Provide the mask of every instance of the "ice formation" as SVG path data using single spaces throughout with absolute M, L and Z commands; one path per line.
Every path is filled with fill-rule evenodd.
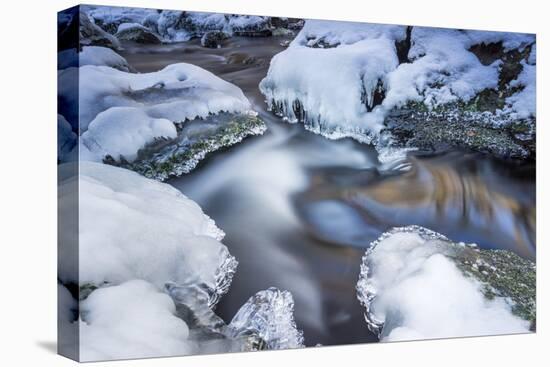
M 265 347 L 257 349 L 286 349 L 303 347 L 303 336 L 301 331 L 297 329 L 293 316 L 294 302 L 291 294 L 287 291 L 281 291 L 275 288 L 269 288 L 254 295 L 241 307 L 230 323 L 228 327 L 230 335 L 235 338 L 245 335 L 254 335 L 259 339 L 255 342 L 261 344 L 265 343 Z
M 358 299 L 366 307 L 365 318 L 370 329 L 378 334 L 382 341 L 408 340 L 434 338 L 519 333 L 528 332 L 531 324 L 525 318 L 532 314 L 521 310 L 522 302 L 534 310 L 534 299 L 511 299 L 516 296 L 514 287 L 533 287 L 535 283 L 521 286 L 517 279 L 510 284 L 505 281 L 510 275 L 495 267 L 498 261 L 491 262 L 500 257 L 506 257 L 501 266 L 510 266 L 512 276 L 527 272 L 534 280 L 534 266 L 516 256 L 508 258 L 507 251 L 483 250 L 460 243 L 453 243 L 444 236 L 418 226 L 392 229 L 373 243 L 363 258 L 359 281 L 357 285 Z M 521 294 L 527 294 L 526 288 L 522 288 Z M 513 268 L 518 262 L 523 267 Z M 489 251 L 488 255 L 481 251 Z
M 483 62 L 472 50 L 473 46 L 495 44 L 502 48 L 502 59 L 508 57 L 507 52 L 516 51 L 520 53 L 528 47 L 534 47 L 535 37 L 529 34 L 458 30 L 418 27 L 309 20 L 288 48 L 273 58 L 267 75 L 260 84 L 260 90 L 265 95 L 269 109 L 293 122 L 302 121 L 308 129 L 332 138 L 350 136 L 362 141 L 369 141 L 378 135 L 389 112 L 410 102 L 421 103 L 426 110 L 455 103 L 467 103 L 475 99 L 482 92 L 506 87 L 515 94 L 505 100 L 505 105 L 496 111 L 497 119 L 503 120 L 523 118 L 534 118 L 535 60 L 534 56 L 522 62 L 523 70 L 518 78 L 505 86 L 500 85 L 504 60 L 497 58 Z

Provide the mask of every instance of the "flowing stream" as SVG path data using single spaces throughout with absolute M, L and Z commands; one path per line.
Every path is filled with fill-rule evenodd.
M 482 247 L 509 249 L 528 259 L 535 259 L 535 164 L 505 163 L 479 154 L 455 152 L 433 155 L 409 154 L 407 170 L 393 170 L 379 163 L 375 149 L 348 139 L 332 141 L 306 131 L 301 124 L 289 124 L 267 111 L 264 99 L 258 89 L 259 82 L 267 73 L 270 59 L 285 48 L 280 44 L 282 37 L 252 38 L 233 37 L 220 49 L 201 48 L 198 40 L 178 44 L 147 46 L 126 44 L 122 55 L 139 72 L 156 71 L 172 63 L 185 62 L 197 65 L 240 87 L 269 128 L 263 136 L 249 138 L 238 145 L 211 155 L 192 172 L 168 182 L 197 202 L 226 234 L 224 243 L 240 263 L 231 288 L 218 306 L 217 313 L 228 322 L 245 301 L 257 291 L 273 286 L 290 291 L 294 297 L 296 323 L 304 332 L 306 345 L 329 345 L 372 342 L 378 339 L 368 331 L 355 291 L 361 257 L 369 243 L 390 227 L 417 224 L 442 233 L 455 241 L 476 242 Z

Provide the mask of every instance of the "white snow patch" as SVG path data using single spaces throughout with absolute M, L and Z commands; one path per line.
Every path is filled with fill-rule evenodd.
M 130 162 L 134 161 L 137 157 L 137 152 L 148 144 L 152 143 L 159 139 L 164 138 L 168 139 L 177 137 L 177 131 L 175 125 L 169 120 L 162 118 L 151 118 L 142 110 L 130 107 L 113 107 L 99 114 L 90 124 L 87 131 L 83 133 L 81 142 L 85 146 L 83 151 L 90 151 L 90 156 L 82 157 L 83 159 L 88 160 L 101 161 L 104 157 L 108 155 L 118 161 L 122 158 Z
M 133 280 L 120 285 L 99 289 L 91 293 L 87 299 L 81 302 L 81 312 L 83 321 L 80 322 L 80 355 L 81 361 L 91 361 L 169 356 L 190 354 L 193 349 L 193 343 L 188 341 L 189 330 L 185 322 L 175 315 L 175 306 L 172 300 L 167 294 L 159 292 L 153 285 L 141 280 Z
M 65 177 L 60 180 L 60 213 L 65 224 L 73 221 L 74 196 L 79 198 L 79 279 L 73 279 L 72 264 L 63 262 L 72 260 L 71 256 L 61 260 L 59 279 L 64 283 L 75 282 L 99 284 L 119 284 L 132 279 L 143 279 L 161 288 L 167 282 L 183 283 L 192 280 L 206 285 L 212 289 L 216 288 L 216 274 L 220 265 L 228 256 L 227 248 L 220 242 L 224 234 L 197 204 L 169 185 L 145 178 L 129 170 L 91 162 L 80 162 L 80 177 Z M 61 242 L 61 253 L 71 254 L 74 239 L 68 238 Z M 75 179 L 79 179 L 79 185 L 74 184 Z
M 362 277 L 358 284 L 358 289 L 374 296 L 367 311 L 371 319 L 384 324 L 380 335 L 381 341 L 411 340 L 420 339 L 521 333 L 529 331 L 529 322 L 521 319 L 511 313 L 511 301 L 500 297 L 489 300 L 481 293 L 481 283 L 470 277 L 466 277 L 446 254 L 446 247 L 441 246 L 438 239 L 424 239 L 417 232 L 395 232 L 381 239 L 365 256 L 362 268 Z

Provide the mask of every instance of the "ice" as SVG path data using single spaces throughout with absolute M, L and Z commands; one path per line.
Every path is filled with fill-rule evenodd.
M 63 261 L 70 261 L 72 257 L 63 258 L 60 267 L 60 280 L 64 283 L 92 284 L 97 286 L 118 284 L 135 279 L 146 280 L 161 289 L 165 283 L 171 281 L 180 284 L 188 284 L 192 281 L 219 294 L 227 290 L 236 264 L 224 245 L 220 241 L 225 235 L 208 216 L 204 214 L 199 206 L 169 185 L 145 178 L 131 171 L 107 165 L 88 162 L 80 162 L 79 186 L 72 185 L 74 177 L 65 177 L 60 180 L 60 216 L 67 224 L 73 218 L 72 199 L 76 194 L 73 190 L 79 190 L 79 279 L 74 279 L 73 265 Z M 60 252 L 70 254 L 75 241 L 60 241 Z
M 228 333 L 234 338 L 238 338 L 244 336 L 255 336 L 259 338 L 255 342 L 258 349 L 287 349 L 303 347 L 303 336 L 301 331 L 297 329 L 293 316 L 294 302 L 291 294 L 287 291 L 282 291 L 276 288 L 271 288 L 258 292 L 253 296 L 241 307 L 228 326 Z M 265 343 L 265 347 L 260 347 Z
M 142 280 L 132 280 L 119 285 L 96 290 L 85 300 L 81 302 L 80 349 L 80 355 L 81 361 L 90 361 L 168 356 L 189 354 L 193 351 L 194 345 L 189 339 L 189 329 L 185 322 L 176 316 L 176 309 L 173 301 L 168 295 L 159 291 L 155 286 Z
M 260 89 L 264 95 L 271 110 L 292 122 L 302 121 L 308 129 L 331 138 L 350 137 L 367 143 L 378 136 L 381 126 L 389 112 L 410 102 L 421 102 L 429 109 L 452 103 L 469 102 L 486 90 L 496 90 L 499 85 L 499 75 L 503 61 L 498 59 L 487 65 L 483 64 L 470 49 L 477 44 L 501 43 L 504 52 L 523 49 L 535 43 L 535 35 L 494 32 L 453 30 L 449 29 L 342 22 L 308 20 L 303 28 L 288 48 L 273 58 L 267 75 L 260 84 Z M 535 67 L 533 62 L 523 62 L 524 69 L 519 78 L 509 85 L 522 87 L 518 92 L 506 100 L 507 104 L 499 116 L 517 118 L 531 117 L 535 115 L 534 97 L 535 83 Z M 405 48 L 408 41 L 410 48 Z
M 464 268 L 459 268 L 456 259 L 467 246 L 453 243 L 440 234 L 415 226 L 398 228 L 384 234 L 373 243 L 363 258 L 359 281 L 357 285 L 358 297 L 366 309 L 365 317 L 370 329 L 379 334 L 381 341 L 389 341 L 520 333 L 527 332 L 529 328 L 529 321 L 524 320 L 512 313 L 513 301 L 506 297 L 497 296 L 485 297 L 486 286 Z

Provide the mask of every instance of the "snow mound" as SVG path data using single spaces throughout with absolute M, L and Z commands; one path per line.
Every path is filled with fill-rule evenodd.
M 308 20 L 303 28 L 288 48 L 273 58 L 267 76 L 260 82 L 260 90 L 264 95 L 271 110 L 292 122 L 301 121 L 311 130 L 332 138 L 352 136 L 361 141 L 370 141 L 372 137 L 377 137 L 383 122 L 390 112 L 411 102 L 421 103 L 429 110 L 454 103 L 467 103 L 474 100 L 484 91 L 495 91 L 498 96 L 503 86 L 499 85 L 507 52 L 523 50 L 534 45 L 535 37 L 530 34 L 459 30 L 359 23 Z M 506 88 L 519 87 L 519 91 L 507 99 L 504 107 L 495 112 L 501 118 L 534 118 L 535 57 L 530 57 L 531 61 L 524 61 L 522 74 Z M 472 50 L 473 45 L 502 45 L 502 56 L 484 64 Z
M 272 59 L 268 74 L 260 83 L 260 90 L 266 96 L 270 109 L 286 118 L 291 122 L 303 121 L 307 128 L 331 138 L 339 138 L 345 136 L 359 137 L 363 135 L 377 134 L 382 125 L 384 115 L 380 113 L 380 109 L 375 107 L 375 95 L 387 82 L 387 75 L 398 66 L 398 62 L 393 42 L 386 38 L 364 40 L 353 44 L 327 49 L 310 48 L 300 46 L 290 47 L 277 55 Z
M 488 288 L 455 260 L 469 247 L 464 244 L 455 244 L 440 234 L 415 226 L 398 228 L 384 234 L 373 243 L 363 258 L 359 281 L 357 285 L 358 297 L 366 309 L 365 317 L 371 330 L 378 333 L 381 341 L 389 341 L 520 333 L 529 332 L 529 322 L 512 313 L 513 301 L 507 297 L 502 297 L 494 294 L 490 297 L 486 295 Z M 474 262 L 473 267 L 481 266 L 482 262 Z
M 223 283 L 219 278 L 224 276 L 218 269 L 223 269 L 232 275 L 233 269 L 226 269 L 226 261 L 233 259 L 221 241 L 224 234 L 197 204 L 169 185 L 145 178 L 131 171 L 107 165 L 81 161 L 79 177 L 67 177 L 60 180 L 60 217 L 68 224 L 72 216 L 71 201 L 76 194 L 74 190 L 79 190 L 79 279 L 73 279 L 70 264 L 61 263 L 59 277 L 64 284 L 79 281 L 80 285 L 120 284 L 133 279 L 142 279 L 162 288 L 166 282 L 185 283 L 192 281 L 214 291 L 218 285 Z M 59 241 L 62 247 L 60 251 L 70 253 L 73 241 Z M 78 178 L 79 185 L 72 184 Z M 64 261 L 71 261 L 70 256 Z
M 175 306 L 171 298 L 167 295 L 158 291 L 153 285 L 141 280 L 133 280 L 114 286 L 96 290 L 85 300 L 81 302 L 82 321 L 80 323 L 80 355 L 81 361 L 91 361 L 169 356 L 190 354 L 193 349 L 193 343 L 188 341 L 189 330 L 185 322 L 175 315 L 176 311 Z
M 116 161 L 122 157 L 129 161 L 134 161 L 137 157 L 137 151 L 145 146 L 154 142 L 157 140 L 174 138 L 178 137 L 175 125 L 169 120 L 162 118 L 151 118 L 142 110 L 130 107 L 113 107 L 99 114 L 90 124 L 87 131 L 82 136 L 82 142 L 89 149 L 83 149 L 81 158 L 85 160 L 100 161 L 106 156 L 115 157 Z
M 71 68 L 59 73 L 60 86 L 69 85 L 77 73 L 80 83 L 80 92 L 78 96 L 73 94 L 71 88 L 60 88 L 59 96 L 68 105 L 79 105 L 79 127 L 82 134 L 81 145 L 82 159 L 100 161 L 108 155 L 116 161 L 124 160 L 129 161 L 135 159 L 139 150 L 156 141 L 175 137 L 176 131 L 174 124 L 196 119 L 223 112 L 236 113 L 250 113 L 250 103 L 238 87 L 197 66 L 182 63 L 170 65 L 157 72 L 137 74 L 128 73 L 108 67 L 84 65 L 78 69 Z

